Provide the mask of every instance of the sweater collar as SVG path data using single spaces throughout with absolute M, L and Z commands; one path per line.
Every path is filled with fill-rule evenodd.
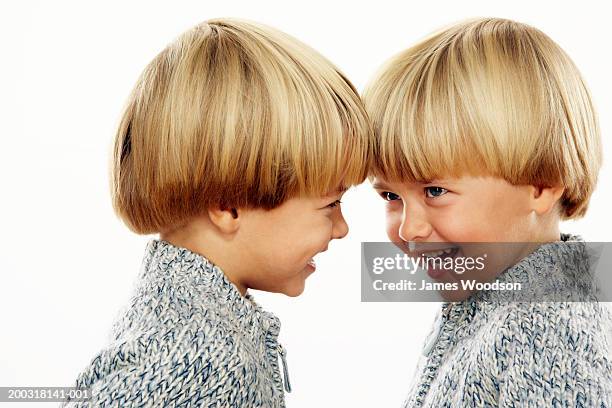
M 202 255 L 186 248 L 174 245 L 167 241 L 160 239 L 152 239 L 147 244 L 145 254 L 140 273 L 141 290 L 158 293 L 162 290 L 171 291 L 177 298 L 180 303 L 191 305 L 198 305 L 206 309 L 213 309 L 246 332 L 256 336 L 260 329 L 264 329 L 267 338 L 277 339 L 280 329 L 280 320 L 273 314 L 262 309 L 249 292 L 244 297 L 235 285 L 231 282 L 220 268 Z
M 443 302 L 443 312 L 449 313 L 452 307 L 452 314 L 468 312 L 467 316 L 473 316 L 477 310 L 486 309 L 505 303 L 517 301 L 592 301 L 596 299 L 594 293 L 596 292 L 592 267 L 589 262 L 589 252 L 585 241 L 578 235 L 561 233 L 558 241 L 544 243 L 516 264 L 508 268 L 497 277 L 496 281 L 503 283 L 520 283 L 523 289 L 519 291 L 505 291 L 490 289 L 479 291 L 461 302 Z

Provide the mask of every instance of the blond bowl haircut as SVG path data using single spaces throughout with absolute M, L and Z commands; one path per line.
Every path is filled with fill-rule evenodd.
M 380 176 L 393 180 L 427 181 L 446 176 L 485 175 L 500 177 L 515 185 L 564 186 L 565 190 L 558 207 L 560 219 L 578 218 L 585 214 L 590 197 L 595 187 L 602 159 L 601 143 L 597 118 L 589 92 L 577 68 L 563 50 L 547 36 L 533 27 L 505 19 L 486 18 L 466 21 L 436 32 L 388 61 L 365 88 L 363 99 L 376 133 L 375 155 L 369 177 Z
M 132 231 L 141 234 L 157 233 L 179 227 L 211 206 L 273 209 L 294 196 L 321 196 L 339 187 L 348 187 L 365 181 L 373 147 L 373 133 L 364 108 L 354 87 L 337 68 L 315 51 L 292 37 L 266 26 L 234 19 L 215 19 L 202 23 L 182 34 L 155 57 L 144 70 L 130 96 L 116 135 L 111 170 L 112 201 L 115 212 Z

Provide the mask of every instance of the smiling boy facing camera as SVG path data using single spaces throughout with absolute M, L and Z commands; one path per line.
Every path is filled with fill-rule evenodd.
M 416 252 L 421 248 L 436 246 L 432 259 L 470 256 L 468 243 L 508 243 L 486 260 L 492 267 L 469 274 L 474 282 L 521 282 L 533 288 L 552 288 L 559 299 L 581 299 L 578 288 L 590 287 L 591 279 L 584 241 L 578 236 L 559 232 L 559 221 L 584 216 L 601 166 L 601 142 L 597 120 L 588 90 L 573 62 L 550 38 L 535 28 L 508 20 L 489 18 L 459 23 L 435 33 L 390 60 L 370 83 L 363 97 L 376 132 L 376 149 L 371 174 L 374 188 L 387 202 L 387 232 L 391 240 Z M 607 305 L 595 301 L 509 302 L 500 291 L 464 289 L 440 292 L 445 299 L 425 348 L 404 407 L 612 407 L 611 317 Z M 466 279 L 455 271 L 427 270 L 435 282 L 452 284 Z
M 71 406 L 131 406 L 284 407 L 284 390 L 290 391 L 284 350 L 278 342 L 280 323 L 277 317 L 261 308 L 246 290 L 255 289 L 295 296 L 303 292 L 305 280 L 315 270 L 313 256 L 328 249 L 329 241 L 344 237 L 349 230 L 338 205 L 345 189 L 365 180 L 371 149 L 371 128 L 355 87 L 328 61 L 303 43 L 269 27 L 237 20 L 221 19 L 206 22 L 188 30 L 156 56 L 143 72 L 129 100 L 116 135 L 112 177 L 113 208 L 130 229 L 139 234 L 161 234 L 148 242 L 131 304 L 113 326 L 113 342 L 99 353 L 78 378 L 77 387 L 90 389 L 93 398 L 88 402 L 71 402 Z

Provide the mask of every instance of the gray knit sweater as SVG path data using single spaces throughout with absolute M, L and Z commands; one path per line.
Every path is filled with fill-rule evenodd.
M 595 302 L 509 302 L 500 291 L 482 291 L 461 302 L 443 303 L 431 333 L 428 338 L 404 407 L 593 407 L 612 407 L 612 318 L 608 304 Z M 527 283 L 529 287 L 568 294 L 575 293 L 589 287 L 589 276 L 583 245 L 568 245 L 566 241 L 583 242 L 580 237 L 562 234 L 560 241 L 545 244 L 500 275 L 499 281 Z
M 260 308 L 250 295 L 243 297 L 220 269 L 200 255 L 155 238 L 148 243 L 132 301 L 112 327 L 112 343 L 98 353 L 85 370 L 78 376 L 76 387 L 92 389 L 93 398 L 88 402 L 69 402 L 70 407 L 285 407 L 283 383 L 279 368 L 279 355 L 284 369 L 285 389 L 290 390 L 284 359 L 284 351 L 277 340 L 280 324 L 278 318 Z

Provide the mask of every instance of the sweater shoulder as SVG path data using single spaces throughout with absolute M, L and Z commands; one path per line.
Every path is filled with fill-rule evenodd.
M 102 407 L 107 403 L 119 401 L 139 401 L 143 403 L 149 398 L 158 398 L 155 402 L 160 402 L 159 398 L 177 398 L 192 402 L 204 397 L 205 392 L 215 393 L 222 389 L 254 381 L 249 375 L 254 370 L 247 368 L 251 363 L 250 353 L 246 353 L 239 339 L 221 326 L 209 321 L 202 325 L 186 324 L 173 330 L 162 330 L 152 329 L 146 332 L 128 332 L 97 353 L 86 368 L 77 378 L 76 386 L 80 388 L 88 388 L 92 391 L 93 400 Z
M 581 334 L 596 334 L 603 333 L 612 323 L 612 316 L 609 305 L 596 302 L 510 302 L 499 307 L 495 312 L 496 320 L 500 323 L 497 331 L 500 336 L 511 338 L 519 338 L 524 336 L 568 340 L 572 340 L 567 336 L 575 336 Z
M 612 382 L 609 375 L 612 371 L 611 348 L 612 323 L 608 306 L 600 303 L 569 302 L 561 303 L 550 302 L 509 305 L 505 307 L 503 317 L 492 339 L 494 343 L 491 349 L 495 353 L 490 366 L 496 384 L 495 388 L 499 390 L 500 406 L 550 406 L 560 401 L 581 402 L 586 406 L 594 406 L 596 401 L 610 401 L 612 397 Z
M 496 359 L 501 370 L 519 359 L 528 359 L 533 364 L 540 364 L 570 361 L 592 364 L 609 369 L 612 340 L 612 315 L 608 304 L 593 302 L 558 302 L 528 303 L 510 303 L 502 306 L 496 311 L 497 317 L 491 321 L 490 333 L 494 335 L 488 338 L 494 342 L 493 347 Z

